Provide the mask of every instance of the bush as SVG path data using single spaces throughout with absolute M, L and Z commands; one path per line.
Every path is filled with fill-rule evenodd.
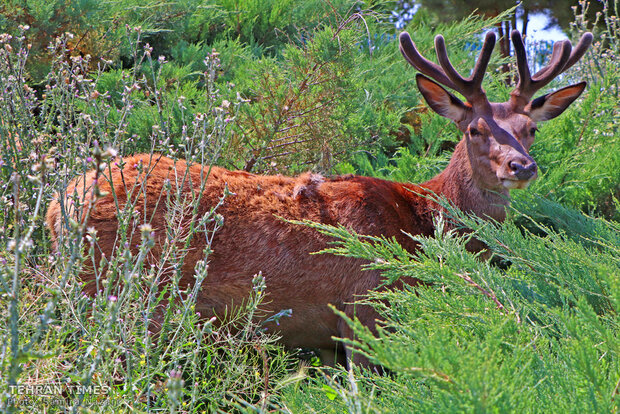
M 96 168 L 105 177 L 110 165 L 137 151 L 205 165 L 289 173 L 310 169 L 326 172 L 359 173 L 400 181 L 423 182 L 445 167 L 459 134 L 450 122 L 426 110 L 412 81 L 415 72 L 400 56 L 393 26 L 382 14 L 388 6 L 350 1 L 325 2 L 156 2 L 147 6 L 132 0 L 107 3 L 71 1 L 1 5 L 0 27 L 12 34 L 0 36 L 0 304 L 0 408 L 15 411 L 17 403 L 49 410 L 48 397 L 16 395 L 15 385 L 63 385 L 62 407 L 107 412 L 111 410 L 342 412 L 546 411 L 607 412 L 618 410 L 618 277 L 620 270 L 618 96 L 618 20 L 607 15 L 594 47 L 575 68 L 550 86 L 555 89 L 587 76 L 590 85 L 585 95 L 562 116 L 542 125 L 531 151 L 540 168 L 540 178 L 528 190 L 514 194 L 509 218 L 502 224 L 479 221 L 446 206 L 451 216 L 440 219 L 435 237 L 416 237 L 422 250 L 411 255 L 391 240 L 354 235 L 341 228 L 310 224 L 339 241 L 328 254 L 356 255 L 384 273 L 387 281 L 411 275 L 427 282 L 426 286 L 370 293 L 368 298 L 386 321 L 376 338 L 355 320 L 347 320 L 359 336 L 352 345 L 391 372 L 383 376 L 360 369 L 308 368 L 277 345 L 277 338 L 265 333 L 257 317 L 266 287 L 260 274 L 246 303 L 219 325 L 199 317 L 193 310 L 198 287 L 207 274 L 208 249 L 196 270 L 197 284 L 184 287 L 177 272 L 164 290 L 158 283 L 166 268 L 181 266 L 190 238 L 213 234 L 222 223 L 216 208 L 184 232 L 174 214 L 192 214 L 201 197 L 182 198 L 172 184 L 161 198 L 169 204 L 167 262 L 147 261 L 153 242 L 148 221 L 133 218 L 131 205 L 119 210 L 119 247 L 127 241 L 127 231 L 136 233 L 137 249 L 119 249 L 109 260 L 109 276 L 97 278 L 99 296 L 83 296 L 80 273 L 92 263 L 97 235 L 67 215 L 57 251 L 52 248 L 42 215 L 51 199 L 65 196 L 69 180 Z M 472 66 L 476 36 L 510 14 L 510 10 L 493 19 L 471 18 L 441 26 L 429 11 L 421 10 L 407 26 L 423 54 L 430 56 L 435 32 L 448 38 L 451 59 L 463 74 Z M 445 220 L 456 220 L 489 246 L 495 258 L 487 263 L 465 250 L 466 236 L 440 230 Z M 506 100 L 511 89 L 497 68 L 505 62 L 494 57 L 484 86 L 492 100 Z M 100 386 L 100 397 L 76 386 Z M 578 17 L 575 35 L 590 25 Z
M 358 320 L 346 320 L 357 334 L 357 340 L 348 342 L 375 362 L 389 369 L 392 375 L 380 377 L 364 371 L 339 372 L 331 377 L 322 377 L 288 389 L 283 401 L 291 411 L 419 412 L 478 411 L 519 412 L 614 412 L 618 410 L 618 374 L 620 370 L 618 327 L 620 268 L 620 227 L 617 221 L 620 172 L 617 123 L 618 64 L 617 19 L 607 17 L 606 42 L 597 43 L 576 68 L 552 86 L 564 86 L 588 73 L 590 88 L 580 102 L 558 118 L 543 125 L 531 151 L 543 174 L 529 190 L 516 193 L 508 219 L 501 224 L 470 217 L 442 202 L 449 215 L 438 219 L 435 237 L 413 236 L 422 248 L 417 254 L 408 254 L 395 241 L 353 234 L 342 228 L 316 224 L 308 224 L 335 238 L 335 246 L 323 253 L 365 258 L 368 268 L 380 269 L 388 282 L 406 276 L 426 282 L 420 287 L 372 292 L 365 301 L 378 309 L 385 321 L 376 338 Z M 374 166 L 364 157 L 359 169 L 387 177 L 407 175 L 423 179 L 417 169 L 409 168 L 420 161 L 402 149 L 392 160 L 378 157 Z M 490 262 L 482 262 L 464 248 L 469 236 L 484 241 L 495 256 Z M 447 219 L 474 231 L 467 237 L 441 228 Z M 507 89 L 498 84 L 495 94 Z
M 346 320 L 358 336 L 356 341 L 348 341 L 373 361 L 389 369 L 393 375 L 380 378 L 363 371 L 349 377 L 342 373 L 334 378 L 311 382 L 304 387 L 304 394 L 292 389 L 285 393 L 284 403 L 295 411 L 339 411 L 359 407 L 359 411 L 396 412 L 490 411 L 509 412 L 548 412 L 557 409 L 568 412 L 612 412 L 619 407 L 616 395 L 617 374 L 620 367 L 617 314 L 619 310 L 620 230 L 618 223 L 588 217 L 553 202 L 552 209 L 565 217 L 579 218 L 581 226 L 568 237 L 566 228 L 556 230 L 534 223 L 540 235 L 526 231 L 514 224 L 516 217 L 501 224 L 487 222 L 467 216 L 443 203 L 460 224 L 473 230 L 476 238 L 485 242 L 498 259 L 509 264 L 505 270 L 479 259 L 464 249 L 468 236 L 459 236 L 453 231 L 443 232 L 443 218 L 439 219 L 434 237 L 413 236 L 422 249 L 414 255 L 405 252 L 395 241 L 351 234 L 346 229 L 324 225 L 312 225 L 337 240 L 336 247 L 323 252 L 364 258 L 368 263 L 367 268 L 380 269 L 389 282 L 407 275 L 426 283 L 421 287 L 373 292 L 365 302 L 373 305 L 385 320 L 376 337 L 357 320 Z M 335 400 L 327 405 L 325 398 Z

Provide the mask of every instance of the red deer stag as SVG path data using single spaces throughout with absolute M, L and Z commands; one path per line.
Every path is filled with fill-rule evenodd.
M 481 216 L 503 221 L 510 189 L 524 188 L 537 177 L 537 165 L 528 153 L 536 131 L 536 123 L 558 116 L 583 92 L 585 81 L 532 100 L 533 94 L 578 61 L 592 42 L 592 34 L 586 33 L 574 50 L 569 41 L 557 42 L 547 66 L 530 77 L 522 36 L 516 30 L 511 36 L 516 52 L 519 81 L 508 102 L 490 103 L 481 85 L 496 39 L 493 33 L 487 34 L 472 75 L 466 79 L 449 62 L 443 36 L 434 39 L 439 66 L 420 55 L 407 32 L 400 34 L 400 49 L 406 60 L 421 73 L 416 76 L 417 86 L 428 104 L 435 112 L 454 121 L 463 134 L 446 169 L 427 182 L 417 185 L 352 175 L 324 178 L 311 172 L 295 177 L 257 175 L 213 167 L 204 183 L 201 166 L 145 154 L 125 158 L 122 166 L 116 165 L 95 183 L 95 171 L 72 181 L 66 193 L 71 195 L 77 187 L 89 194 L 97 183 L 103 195 L 97 199 L 86 224 L 97 229 L 98 245 L 93 262 L 98 264 L 103 252 L 109 258 L 117 249 L 118 209 L 127 203 L 128 194 L 127 183 L 139 183 L 144 190 L 134 208 L 140 213 L 138 217 L 152 217 L 151 224 L 155 232 L 155 246 L 152 251 L 156 260 L 165 239 L 165 202 L 159 202 L 166 179 L 188 168 L 191 182 L 179 190 L 187 192 L 203 187 L 200 216 L 217 203 L 227 185 L 232 193 L 217 211 L 225 217 L 223 227 L 214 234 L 209 258 L 209 273 L 197 298 L 196 309 L 203 315 L 224 315 L 227 307 L 242 302 L 250 293 L 252 276 L 262 271 L 267 287 L 266 311 L 274 312 L 292 308 L 292 316 L 280 320 L 279 326 L 269 325 L 281 334 L 281 340 L 286 346 L 316 348 L 328 355 L 339 348 L 333 337 L 352 338 L 351 328 L 329 308 L 328 303 L 373 329 L 377 315 L 372 308 L 353 304 L 357 297 L 378 286 L 381 280 L 379 272 L 360 270 L 362 261 L 354 258 L 309 254 L 327 248 L 328 238 L 310 228 L 289 223 L 281 218 L 343 225 L 360 234 L 394 237 L 409 251 L 416 250 L 416 244 L 403 233 L 431 235 L 433 231 L 433 213 L 439 207 L 425 195 L 432 193 L 444 196 L 461 209 Z M 205 237 L 194 237 L 182 267 L 182 284 L 192 285 L 195 266 L 205 247 Z M 53 240 L 57 240 L 67 215 L 62 216 L 59 200 L 54 200 L 48 209 L 47 220 Z M 369 361 L 345 348 L 347 358 L 364 365 Z M 439 84 L 460 92 L 466 99 L 465 104 Z M 148 175 L 134 166 L 141 163 L 148 166 Z M 85 282 L 94 281 L 93 273 L 82 274 Z M 85 290 L 94 295 L 93 282 Z M 475 250 L 483 246 L 468 246 Z

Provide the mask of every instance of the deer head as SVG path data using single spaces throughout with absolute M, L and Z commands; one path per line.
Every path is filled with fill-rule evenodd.
M 516 53 L 519 81 L 507 102 L 490 103 L 481 85 L 496 41 L 495 33 L 488 32 L 470 78 L 464 78 L 455 70 L 448 57 L 444 39 L 440 34 L 435 39 L 435 48 L 439 65 L 432 62 L 422 56 L 406 31 L 400 34 L 400 49 L 406 60 L 421 73 L 416 76 L 417 86 L 427 103 L 435 112 L 454 121 L 463 134 L 464 145 L 475 185 L 481 189 L 507 194 L 509 189 L 524 188 L 537 177 L 537 165 L 528 152 L 534 140 L 538 122 L 554 118 L 562 113 L 584 90 L 586 82 L 575 84 L 532 100 L 534 94 L 579 60 L 592 42 L 592 33 L 585 33 L 574 50 L 569 40 L 556 42 L 549 63 L 531 77 L 523 41 L 519 31 L 513 31 L 511 37 Z M 444 88 L 440 84 L 458 92 L 466 98 L 465 103 Z

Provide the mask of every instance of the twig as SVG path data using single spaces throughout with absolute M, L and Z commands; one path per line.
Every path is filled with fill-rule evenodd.
M 588 126 L 595 108 L 599 106 L 593 103 L 593 107 L 589 110 L 588 115 L 589 116 L 586 116 L 582 127 L 578 138 L 575 144 L 575 147 L 579 146 L 583 138 L 585 131 Z M 601 95 L 597 96 L 596 101 L 598 101 L 600 97 L 600 96 Z
M 296 124 L 282 128 L 277 129 L 275 132 L 276 133 L 284 132 L 292 129 L 301 127 L 313 125 L 319 122 L 317 121 L 313 121 L 315 122 L 302 123 Z
M 303 140 L 298 140 L 290 141 L 279 144 L 272 146 L 266 147 L 265 150 L 270 150 L 296 144 L 299 144 L 312 141 L 312 139 L 307 139 Z
M 297 134 L 287 135 L 286 136 L 272 140 L 271 143 L 276 143 L 288 140 L 295 139 L 296 139 L 305 135 L 307 134 L 305 133 L 301 133 Z
M 493 291 L 489 292 L 483 288 L 469 277 L 469 276 L 470 275 L 457 273 L 456 275 L 460 277 L 474 287 L 484 294 L 486 296 L 494 301 L 499 309 L 503 312 L 505 310 L 504 306 L 499 301 Z
M 616 384 L 613 393 L 612 391 L 612 396 L 611 401 L 614 401 L 616 396 L 617 395 L 619 394 L 620 384 L 620 378 L 619 378 Z
M 270 380 L 269 375 L 269 363 L 268 365 L 269 360 L 263 347 L 257 344 L 254 344 L 254 348 L 259 354 L 262 360 L 263 365 L 264 383 L 264 389 L 262 397 L 261 395 L 262 405 L 264 406 L 269 395 L 269 384 Z
M 262 157 L 260 157 L 261 160 L 265 160 L 273 158 L 281 157 L 282 156 L 289 155 L 295 153 L 295 151 L 290 151 L 286 152 L 275 154 L 270 155 Z

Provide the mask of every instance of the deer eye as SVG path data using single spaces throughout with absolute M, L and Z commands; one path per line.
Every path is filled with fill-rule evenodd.
M 479 136 L 480 134 L 480 132 L 475 128 L 470 128 L 469 131 L 470 136 Z

